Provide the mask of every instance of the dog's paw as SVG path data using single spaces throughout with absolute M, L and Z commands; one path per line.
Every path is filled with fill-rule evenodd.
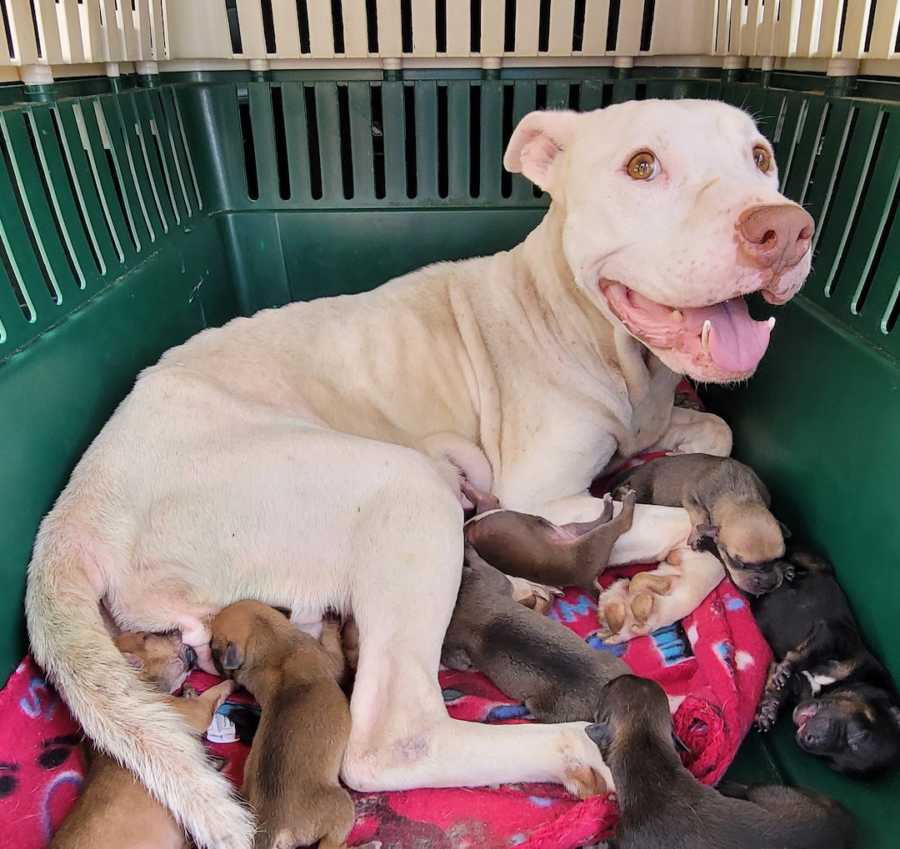
M 640 636 L 644 636 L 668 623 L 664 622 L 665 614 L 661 608 L 660 599 L 671 592 L 673 577 L 641 573 L 630 579 L 621 579 L 609 587 L 598 599 L 598 620 L 601 627 L 599 636 L 608 644 L 618 644 Z
M 764 697 L 759 706 L 755 719 L 755 725 L 759 731 L 765 733 L 771 730 L 774 726 L 779 712 L 780 704 L 780 700 L 776 697 Z

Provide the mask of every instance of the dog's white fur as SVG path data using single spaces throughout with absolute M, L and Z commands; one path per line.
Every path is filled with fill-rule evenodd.
M 671 408 L 677 377 L 612 318 L 595 285 L 603 274 L 675 306 L 724 299 L 767 283 L 736 264 L 732 219 L 747 205 L 778 201 L 777 177 L 756 172 L 750 150 L 760 135 L 747 115 L 720 103 L 646 101 L 587 114 L 541 113 L 524 118 L 510 143 L 505 163 L 551 191 L 552 209 L 522 245 L 494 256 L 425 268 L 365 294 L 291 305 L 201 333 L 147 369 L 78 465 L 38 535 L 29 572 L 27 615 L 33 650 L 95 742 L 134 770 L 203 846 L 248 849 L 252 821 L 236 801 L 227 801 L 225 780 L 205 764 L 199 747 L 160 699 L 142 689 L 107 635 L 97 603 L 103 600 L 123 627 L 150 630 L 180 628 L 187 642 L 205 651 L 205 617 L 237 599 L 252 598 L 293 609 L 297 622 L 314 623 L 327 606 L 354 613 L 362 644 L 352 706 L 353 730 L 342 774 L 350 786 L 364 790 L 548 780 L 576 787 L 587 766 L 612 779 L 581 724 L 490 726 L 448 719 L 436 679 L 441 646 L 460 580 L 463 517 L 456 480 L 460 469 L 482 487 L 489 483 L 506 507 L 542 513 L 555 522 L 590 519 L 600 510 L 585 490 L 612 457 L 654 445 L 729 454 L 731 433 L 719 418 Z M 659 560 L 686 544 L 691 525 L 683 509 L 637 507 L 633 529 L 614 547 L 613 562 Z M 666 169 L 659 183 L 632 184 L 622 165 L 637 148 L 654 147 Z

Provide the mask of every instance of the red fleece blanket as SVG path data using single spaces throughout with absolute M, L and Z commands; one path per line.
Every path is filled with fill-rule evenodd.
M 549 613 L 598 649 L 618 653 L 635 673 L 658 680 L 670 696 L 681 700 L 675 715 L 676 732 L 689 748 L 684 764 L 703 782 L 714 785 L 725 772 L 750 726 L 772 656 L 741 593 L 726 579 L 682 622 L 621 646 L 607 647 L 597 637 L 596 605 L 585 593 L 570 588 Z M 350 846 L 370 842 L 384 849 L 575 849 L 611 835 L 618 815 L 613 795 L 578 801 L 556 785 L 531 784 L 469 789 L 430 789 L 378 794 L 355 794 L 356 823 L 349 840 Z M 0 694 L 0 832 L 2 845 L 23 849 L 42 849 L 78 796 L 83 773 L 79 728 L 30 658 L 25 658 Z M 441 671 L 440 681 L 449 713 L 455 718 L 486 723 L 530 722 L 525 707 L 510 700 L 479 673 Z M 225 761 L 227 774 L 239 785 L 248 746 L 238 743 L 209 745 Z M 257 709 L 240 693 L 220 708 L 241 728 L 250 729 Z M 200 691 L 215 683 L 214 677 L 195 671 L 190 682 Z M 648 567 L 630 567 L 603 574 L 604 585 L 621 575 L 629 575 Z M 648 454 L 628 464 L 632 466 L 657 455 Z M 602 495 L 603 481 L 593 491 Z

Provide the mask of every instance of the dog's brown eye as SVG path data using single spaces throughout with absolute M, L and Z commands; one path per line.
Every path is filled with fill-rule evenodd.
M 762 145 L 756 145 L 753 149 L 753 156 L 754 162 L 759 170 L 764 173 L 768 173 L 772 165 L 772 156 L 766 147 Z
M 658 164 L 655 155 L 648 151 L 641 151 L 633 156 L 629 161 L 626 168 L 628 175 L 635 180 L 650 180 L 656 175 L 658 168 Z

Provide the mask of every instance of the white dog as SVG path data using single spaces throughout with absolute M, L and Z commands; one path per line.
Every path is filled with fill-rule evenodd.
M 175 715 L 159 698 L 142 688 L 104 629 L 99 601 L 128 629 L 178 629 L 208 662 L 206 617 L 237 599 L 253 598 L 292 609 L 298 624 L 314 624 L 327 606 L 354 613 L 362 648 L 352 705 L 353 728 L 342 774 L 350 786 L 365 790 L 550 780 L 584 793 L 591 770 L 612 781 L 583 724 L 492 726 L 449 719 L 436 681 L 442 641 L 459 585 L 463 543 L 458 474 L 493 492 L 510 508 L 539 512 L 557 522 L 593 518 L 601 509 L 585 490 L 613 457 L 651 446 L 729 454 L 731 431 L 716 417 L 672 407 L 679 373 L 715 383 L 750 376 L 767 347 L 771 323 L 752 321 L 740 296 L 759 289 L 772 304 L 789 300 L 808 274 L 812 220 L 780 194 L 771 149 L 747 115 L 720 102 L 644 101 L 581 115 L 568 112 L 533 113 L 519 123 L 504 162 L 548 191 L 554 200 L 545 218 L 521 246 L 494 256 L 427 267 L 366 294 L 294 304 L 201 333 L 148 368 L 82 459 L 39 533 L 29 571 L 27 614 L 33 650 L 97 745 L 130 766 L 203 846 L 249 848 L 253 824 Z M 633 529 L 616 544 L 613 562 L 661 560 L 675 549 L 682 563 L 707 574 L 720 568 L 712 556 L 688 550 L 689 520 L 681 509 L 638 507 Z

